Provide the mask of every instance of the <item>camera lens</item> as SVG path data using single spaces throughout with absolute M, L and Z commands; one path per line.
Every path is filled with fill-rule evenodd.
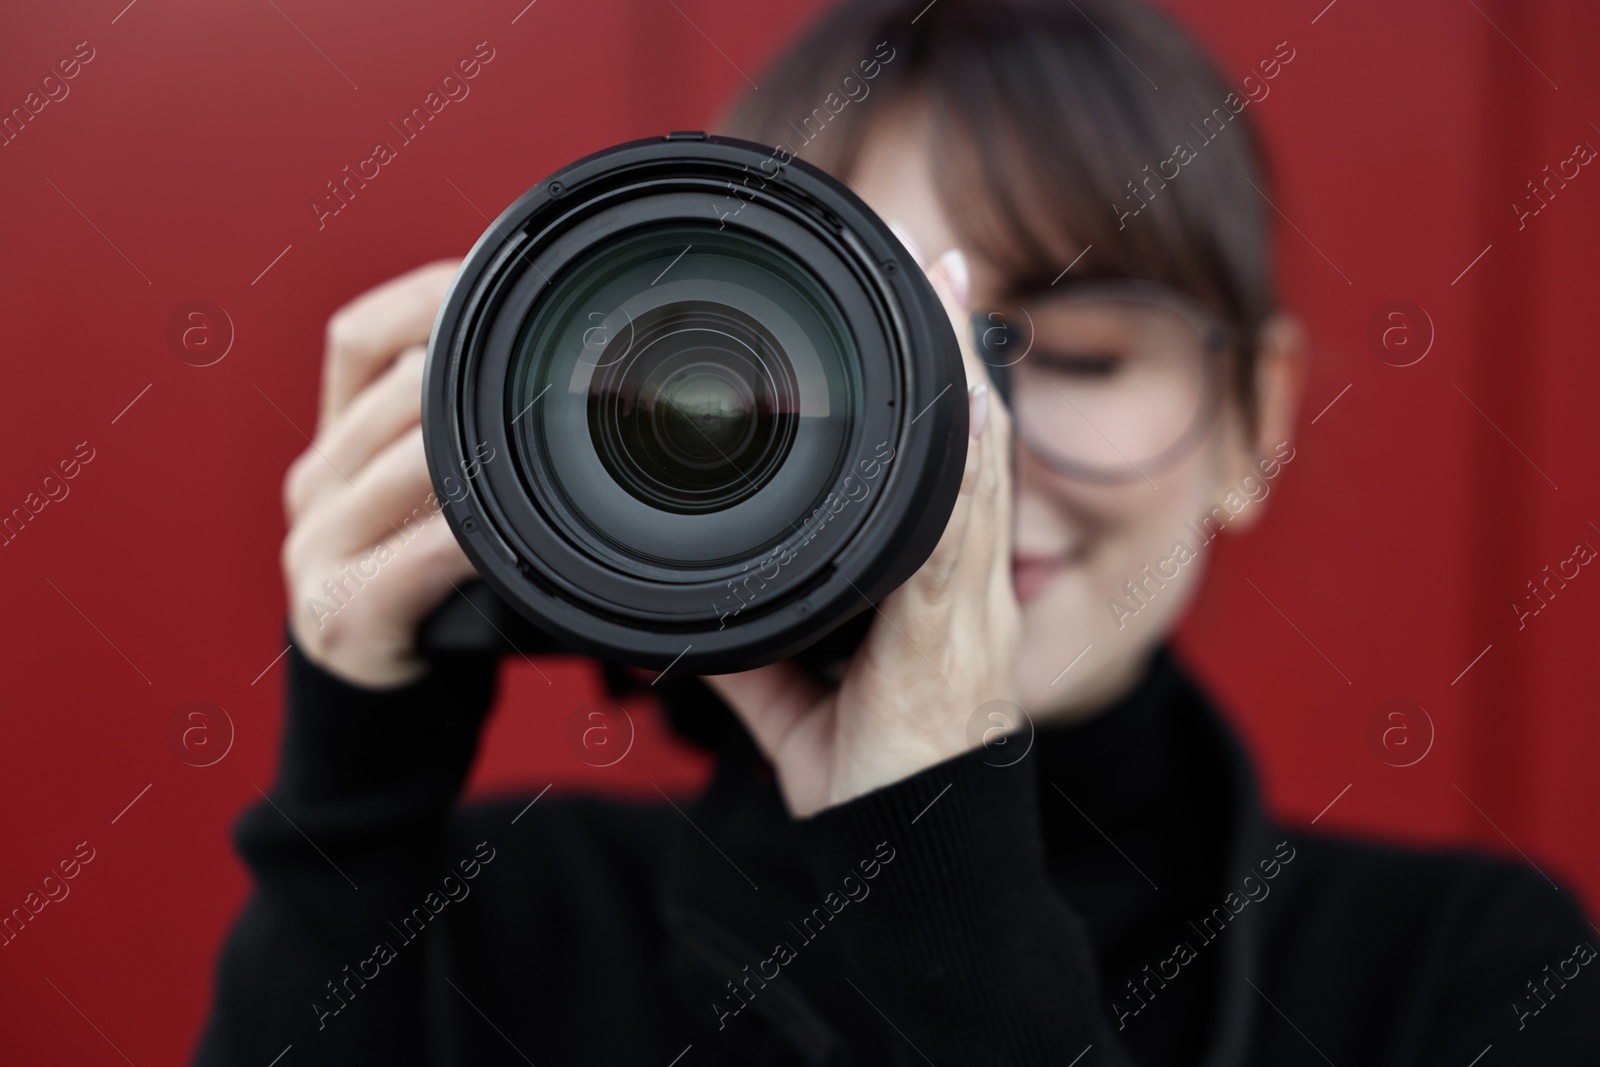
M 886 226 L 840 182 L 769 148 L 725 139 L 676 136 L 614 147 L 570 165 L 514 203 L 477 243 L 459 272 L 436 323 L 425 374 L 424 439 L 435 488 L 458 539 L 492 593 L 560 647 L 637 665 L 709 673 L 746 669 L 797 654 L 900 585 L 931 553 L 955 502 L 966 450 L 965 374 L 949 320 L 920 271 Z M 476 594 L 457 605 L 457 616 L 479 615 L 505 637 Z
M 724 563 L 776 544 L 823 501 L 845 458 L 860 386 L 857 355 L 839 311 L 815 277 L 779 247 L 708 223 L 643 226 L 590 246 L 557 274 L 523 332 L 506 399 L 510 417 L 537 401 L 515 435 L 519 457 L 537 486 L 566 505 L 558 514 L 570 537 L 591 542 L 622 567 L 626 557 L 667 565 Z

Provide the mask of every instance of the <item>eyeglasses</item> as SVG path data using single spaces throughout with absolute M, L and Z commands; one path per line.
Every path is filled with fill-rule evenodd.
M 1150 478 L 1188 455 L 1208 432 L 1223 396 L 1226 359 L 1233 338 L 1204 306 L 1184 293 L 1155 283 L 1119 280 L 1076 283 L 972 315 L 976 351 L 1010 404 L 1016 439 L 1049 467 L 1066 476 L 1103 484 Z

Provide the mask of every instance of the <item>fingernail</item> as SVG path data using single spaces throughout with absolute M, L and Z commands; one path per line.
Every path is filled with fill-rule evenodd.
M 959 306 L 963 309 L 968 307 L 970 300 L 970 273 L 967 261 L 960 249 L 952 248 L 941 256 L 936 266 L 944 275 L 951 285 L 953 296 Z
M 920 268 L 926 269 L 926 259 L 914 238 L 898 223 L 892 222 L 888 224 L 891 231 L 906 249 Z
M 969 432 L 971 437 L 975 439 L 981 436 L 986 425 L 989 411 L 989 386 L 985 383 L 980 383 L 969 388 Z

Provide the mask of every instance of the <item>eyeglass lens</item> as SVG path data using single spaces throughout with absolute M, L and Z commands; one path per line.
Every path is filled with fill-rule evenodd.
M 1192 313 L 1143 295 L 1101 292 L 1090 295 L 1047 297 L 974 316 L 973 326 L 981 359 L 1010 376 L 1010 400 L 1018 439 L 1047 462 L 1068 473 L 1110 481 L 1149 474 L 1151 466 L 1173 463 L 1203 428 L 1218 389 L 1220 369 Z

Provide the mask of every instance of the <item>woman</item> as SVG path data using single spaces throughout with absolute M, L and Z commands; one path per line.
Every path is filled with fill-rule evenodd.
M 417 426 L 422 347 L 454 265 L 426 267 L 361 298 L 331 321 L 317 444 L 289 472 L 284 557 L 293 635 L 284 764 L 272 798 L 244 816 L 237 837 L 259 887 L 227 945 L 199 1062 L 765 1064 L 1126 1064 L 1591 1062 L 1600 1024 L 1600 978 L 1585 977 L 1596 937 L 1572 903 L 1532 872 L 1469 856 L 1395 852 L 1274 827 L 1261 812 L 1246 756 L 1162 643 L 1196 588 L 1207 542 L 1258 519 L 1267 484 L 1286 467 L 1303 363 L 1301 329 L 1272 303 L 1259 165 L 1242 93 L 1221 78 L 1182 33 L 1153 12 L 1111 0 L 875 0 L 832 10 L 734 107 L 726 132 L 790 150 L 847 180 L 924 260 L 966 350 L 973 435 L 961 498 L 933 557 L 884 603 L 837 689 L 826 690 L 792 664 L 679 684 L 666 695 L 673 721 L 717 753 L 715 780 L 694 803 L 646 805 L 551 797 L 455 807 L 493 691 L 491 663 L 418 659 L 416 623 L 472 571 L 441 521 L 432 520 L 332 619 L 307 606 L 347 562 L 366 557 L 429 490 Z M 1252 78 L 1272 78 L 1295 54 L 1282 44 Z M 1005 368 L 1011 405 L 997 397 L 984 367 Z

